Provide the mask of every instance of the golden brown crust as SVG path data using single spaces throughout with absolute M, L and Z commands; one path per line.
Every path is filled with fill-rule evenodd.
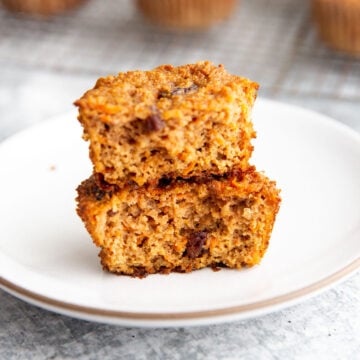
M 256 136 L 250 118 L 251 109 L 257 94 L 258 85 L 252 81 L 227 73 L 222 65 L 216 66 L 209 62 L 201 62 L 177 67 L 163 65 L 151 71 L 132 71 L 99 79 L 96 86 L 75 103 L 79 108 L 79 119 L 84 129 L 84 138 L 90 141 L 90 157 L 94 165 L 94 172 L 104 174 L 106 182 L 121 185 L 130 180 L 140 185 L 157 180 L 159 175 L 169 177 L 184 177 L 199 176 L 203 173 L 222 174 L 230 171 L 235 163 L 245 170 L 253 149 L 250 140 Z
M 137 0 L 137 6 L 144 16 L 156 24 L 172 28 L 188 29 L 201 28 L 206 28 L 225 19 L 230 16 L 236 4 L 236 0 L 152 0 Z
M 101 248 L 100 256 L 103 267 L 112 272 L 141 277 L 154 273 L 187 272 L 205 267 L 217 268 L 223 266 L 239 269 L 244 266 L 251 266 L 259 263 L 266 250 L 280 202 L 279 193 L 274 183 L 252 167 L 245 171 L 235 170 L 223 177 L 195 179 L 177 179 L 166 185 L 149 185 L 141 187 L 129 184 L 121 188 L 104 185 L 101 178 L 91 177 L 78 187 L 78 205 L 77 212 L 82 219 L 95 244 Z
M 75 8 L 86 0 L 2 0 L 2 3 L 10 10 L 29 14 L 46 16 L 53 15 Z
M 313 0 L 312 5 L 313 17 L 321 39 L 328 45 L 333 48 L 347 53 L 353 55 L 360 56 L 360 2 L 357 0 Z

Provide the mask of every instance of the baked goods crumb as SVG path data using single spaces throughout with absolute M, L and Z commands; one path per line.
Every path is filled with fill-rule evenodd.
M 93 240 L 100 249 L 102 268 L 114 273 L 140 277 L 155 273 L 188 272 L 206 267 L 217 271 L 223 267 L 238 269 L 258 264 L 266 251 L 280 203 L 279 191 L 274 183 L 249 163 L 253 148 L 251 142 L 255 135 L 251 119 L 251 110 L 257 94 L 258 84 L 245 78 L 229 74 L 222 65 L 216 66 L 209 61 L 180 66 L 162 65 L 151 71 L 132 71 L 99 79 L 94 87 L 75 102 L 79 109 L 79 120 L 84 130 L 83 138 L 89 141 L 89 153 L 93 166 L 93 174 L 78 187 L 77 212 Z
M 173 177 L 185 177 L 198 176 L 203 173 L 220 174 L 230 171 L 234 164 L 239 164 L 242 168 L 246 168 L 253 149 L 251 141 L 255 136 L 251 119 L 251 109 L 257 95 L 258 83 L 228 73 L 222 65 L 216 66 L 207 61 L 176 67 L 164 65 L 150 71 L 132 71 L 99 79 L 94 88 L 85 93 L 75 104 L 79 107 L 79 119 L 84 129 L 84 138 L 90 142 L 90 157 L 94 165 L 94 171 L 103 174 L 107 182 L 121 185 L 131 180 L 139 185 L 158 180 L 160 176 Z
M 252 266 L 259 263 L 267 247 L 280 202 L 279 193 L 274 183 L 253 168 L 249 168 L 240 178 L 232 173 L 221 177 L 202 179 L 176 179 L 166 186 L 149 185 L 142 187 L 131 185 L 122 188 L 109 186 L 104 186 L 94 175 L 80 185 L 78 189 L 78 213 L 97 246 L 101 249 L 100 256 L 103 267 L 112 272 L 141 277 L 154 273 L 187 272 L 209 266 L 216 269 L 222 266 L 239 269 L 245 266 Z

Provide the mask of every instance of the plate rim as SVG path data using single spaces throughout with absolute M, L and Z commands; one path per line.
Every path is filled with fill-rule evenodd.
M 243 304 L 214 309 L 176 312 L 136 312 L 106 309 L 98 307 L 87 306 L 61 300 L 44 295 L 17 284 L 0 275 L 0 288 L 16 297 L 45 309 L 87 320 L 124 325 L 167 327 L 182 325 L 210 324 L 235 319 L 242 319 L 266 314 L 292 305 L 307 297 L 313 296 L 324 290 L 344 280 L 360 269 L 360 254 L 355 260 L 338 270 L 323 278 L 304 287 L 276 296 L 262 300 Z M 335 128 L 356 141 L 360 141 L 360 134 L 349 126 L 319 112 L 299 106 L 261 97 L 257 103 L 267 106 L 276 106 L 288 111 L 297 111 L 315 117 L 322 125 L 326 124 L 331 127 Z M 46 126 L 50 123 L 74 113 L 73 110 L 65 113 L 56 115 L 48 119 L 26 127 L 20 131 L 13 134 L 0 141 L 0 147 L 9 141 L 16 140 L 17 136 L 40 127 Z
M 277 296 L 263 300 L 240 305 L 232 306 L 217 309 L 177 312 L 135 312 L 104 309 L 71 303 L 46 296 L 27 289 L 8 280 L 0 276 L 0 288 L 9 293 L 21 299 L 26 299 L 31 303 L 35 305 L 40 304 L 47 310 L 52 309 L 66 315 L 70 314 L 85 319 L 102 319 L 102 322 L 108 323 L 141 325 L 141 323 L 145 326 L 154 325 L 158 322 L 162 322 L 164 326 L 175 326 L 180 322 L 188 325 L 192 322 L 208 320 L 206 323 L 212 323 L 211 320 L 217 318 L 221 321 L 222 318 L 236 315 L 238 319 L 243 319 L 248 317 L 252 317 L 252 313 L 259 312 L 258 316 L 272 312 L 272 308 L 276 306 L 281 306 L 281 308 L 286 308 L 306 297 L 321 292 L 356 273 L 360 266 L 360 256 L 343 268 L 316 282 L 302 288 Z

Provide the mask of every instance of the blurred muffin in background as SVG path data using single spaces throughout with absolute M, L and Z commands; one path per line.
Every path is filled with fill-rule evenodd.
M 229 17 L 234 10 L 237 0 L 137 0 L 137 6 L 144 16 L 149 19 L 154 23 L 170 28 L 189 29 L 198 29 L 205 28 L 222 21 Z
M 323 41 L 333 48 L 354 55 L 360 55 L 360 0 L 313 0 L 312 5 L 313 17 L 318 29 L 318 32 Z
M 55 15 L 66 11 L 74 8 L 78 6 L 87 0 L 1 0 L 4 6 L 11 11 L 25 13 L 35 15 L 46 16 Z

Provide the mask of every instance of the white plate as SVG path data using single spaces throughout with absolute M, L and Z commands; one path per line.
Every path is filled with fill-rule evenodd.
M 346 127 L 321 115 L 303 109 L 259 99 L 254 112 L 254 121 L 258 134 L 253 162 L 277 182 L 282 191 L 283 202 L 276 223 L 268 252 L 260 265 L 243 271 L 223 270 L 217 273 L 207 269 L 187 274 L 155 275 L 141 280 L 128 277 L 117 276 L 101 271 L 96 249 L 75 212 L 75 187 L 91 173 L 86 144 L 81 138 L 81 130 L 74 114 L 68 114 L 26 130 L 0 144 L 0 286 L 5 290 L 29 302 L 57 312 L 89 320 L 132 326 L 178 326 L 207 324 L 245 318 L 267 313 L 294 303 L 335 283 L 360 267 L 360 135 Z

